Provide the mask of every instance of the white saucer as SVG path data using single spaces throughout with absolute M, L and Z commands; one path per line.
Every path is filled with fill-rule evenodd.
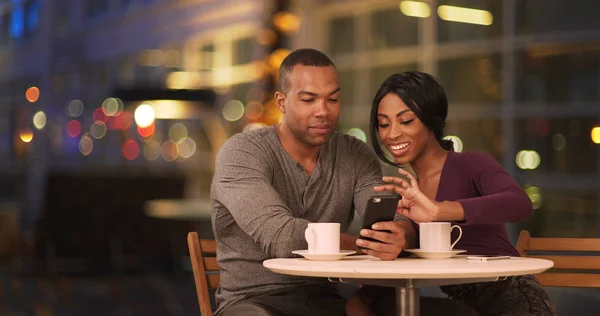
M 342 250 L 338 253 L 326 254 L 308 253 L 308 250 L 294 250 L 296 251 L 292 251 L 292 253 L 300 255 L 304 257 L 309 260 L 322 261 L 330 261 L 339 260 L 346 256 L 350 255 L 355 253 L 355 251 L 347 250 Z
M 417 255 L 418 257 L 428 259 L 444 259 L 451 258 L 455 256 L 460 253 L 466 252 L 466 250 L 454 249 L 450 251 L 443 251 L 437 252 L 429 251 L 425 251 L 418 249 L 406 249 L 405 251 L 413 253 Z

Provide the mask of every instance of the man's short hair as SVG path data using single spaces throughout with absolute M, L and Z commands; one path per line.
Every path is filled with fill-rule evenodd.
M 280 91 L 285 93 L 289 87 L 289 77 L 295 65 L 319 67 L 327 67 L 332 66 L 335 68 L 334 64 L 327 55 L 315 49 L 309 48 L 301 48 L 303 49 L 298 49 L 290 53 L 282 62 L 279 71 L 279 87 Z

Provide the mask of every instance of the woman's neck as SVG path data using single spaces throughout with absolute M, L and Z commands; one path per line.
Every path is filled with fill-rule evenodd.
M 434 145 L 433 143 L 425 149 L 420 156 L 415 159 L 415 160 L 409 164 L 417 176 L 417 179 L 426 179 L 434 175 L 439 173 L 442 169 L 448 153 L 436 140 Z

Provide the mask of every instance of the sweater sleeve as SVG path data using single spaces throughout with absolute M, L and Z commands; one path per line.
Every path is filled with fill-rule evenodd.
M 461 162 L 457 165 L 458 169 L 458 173 L 468 177 L 470 184 L 476 189 L 480 196 L 472 198 L 458 200 L 464 210 L 467 225 L 482 224 L 501 224 L 509 222 L 513 223 L 521 221 L 526 219 L 533 215 L 533 209 L 532 202 L 524 191 L 510 176 L 494 158 L 486 154 L 473 152 L 465 155 Z

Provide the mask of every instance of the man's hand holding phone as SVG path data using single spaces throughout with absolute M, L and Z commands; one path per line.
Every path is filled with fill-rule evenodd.
M 394 221 L 395 213 L 400 196 L 374 196 L 368 201 L 360 233 L 361 237 L 356 242 L 358 248 L 365 253 L 379 258 L 383 260 L 395 260 L 402 251 L 406 248 L 407 244 L 414 242 L 414 238 L 409 237 L 415 235 L 414 229 L 408 220 Z

